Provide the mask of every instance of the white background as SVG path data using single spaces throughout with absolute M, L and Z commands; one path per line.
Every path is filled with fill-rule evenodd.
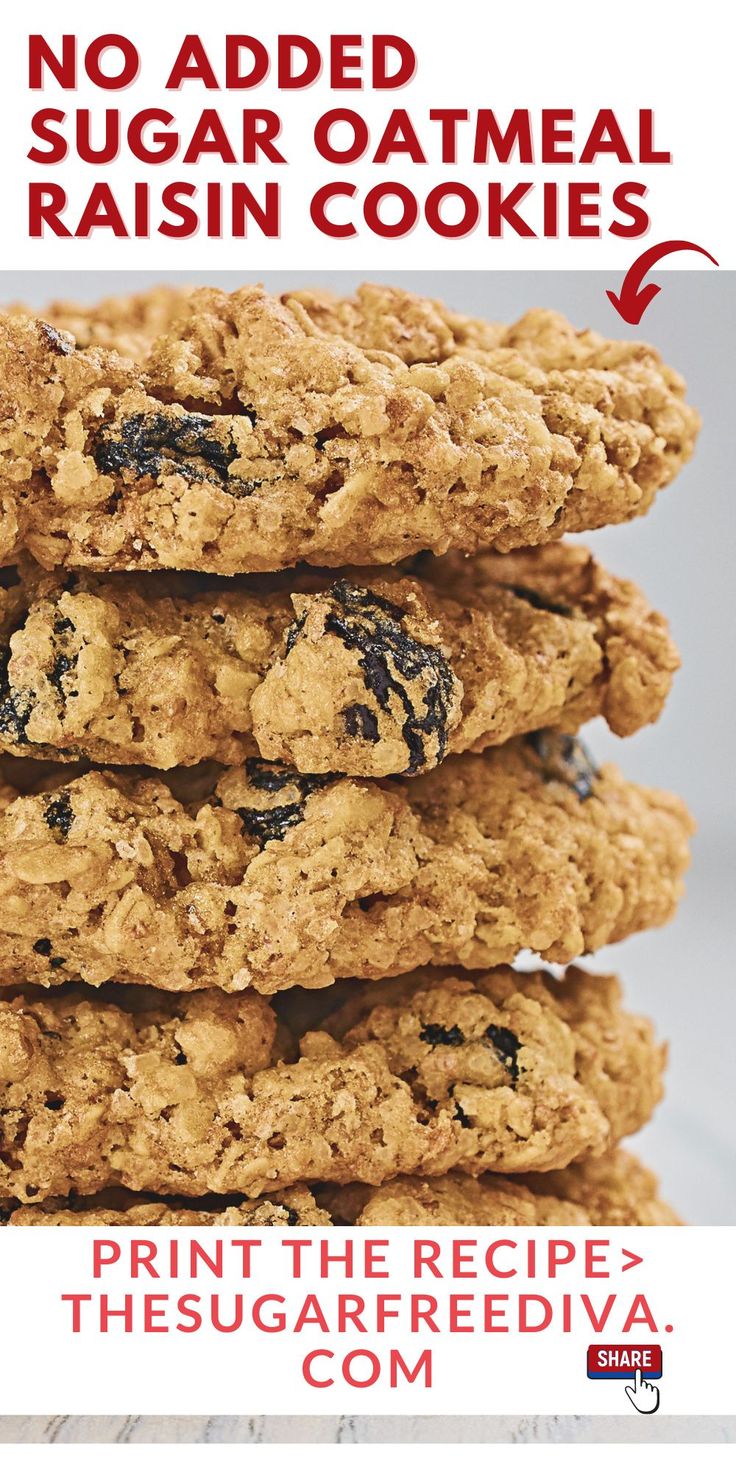
M 730 133 L 730 48 L 720 34 L 725 8 L 710 0 L 693 4 L 642 4 L 637 0 L 619 0 L 613 11 L 597 14 L 587 0 L 480 6 L 472 0 L 415 4 L 376 0 L 369 6 L 326 0 L 313 8 L 288 0 L 257 8 L 225 0 L 212 11 L 190 0 L 171 6 L 131 0 L 124 6 L 36 0 L 32 8 L 4 14 L 0 98 L 5 268 L 240 268 L 247 270 L 281 267 L 361 269 L 454 268 L 626 268 L 647 244 L 684 237 L 706 246 L 724 267 L 734 265 L 727 143 Z M 609 191 L 622 179 L 641 179 L 650 186 L 651 233 L 637 240 L 524 240 L 510 234 L 490 241 L 481 226 L 464 240 L 439 240 L 422 223 L 405 239 L 387 242 L 364 232 L 355 240 L 330 240 L 310 225 L 308 203 L 316 187 L 330 178 L 351 178 L 362 192 L 383 178 L 403 179 L 420 193 L 451 176 L 481 190 L 486 178 L 565 180 L 584 176 L 601 179 Z M 599 107 L 612 107 L 635 143 L 638 109 L 651 106 L 657 114 L 656 145 L 673 153 L 673 165 L 621 165 L 604 158 L 588 170 L 564 166 L 438 166 L 436 142 L 426 166 L 395 159 L 387 165 L 328 165 L 317 156 L 312 139 L 314 120 L 334 105 L 364 111 L 376 136 L 393 106 L 407 107 L 420 126 L 432 107 L 492 107 L 502 120 L 516 107 L 572 107 L 583 138 Z M 30 176 L 63 181 L 78 214 L 93 180 L 103 177 L 113 183 L 122 203 L 131 199 L 131 179 L 149 177 L 157 190 L 172 179 L 243 178 L 255 189 L 261 177 L 281 177 L 284 200 L 281 238 L 165 240 L 115 240 L 107 230 L 87 240 L 26 239 L 26 189 Z M 177 115 L 184 135 L 203 107 L 218 106 L 234 126 L 243 107 L 270 107 L 287 115 L 281 141 L 289 166 L 262 165 L 248 169 L 217 164 L 143 166 L 123 154 L 112 166 L 28 164 L 31 116 L 39 107 L 121 107 L 126 115 L 159 103 Z M 400 92 L 331 91 L 325 74 L 305 92 L 277 93 L 272 76 L 253 92 L 208 92 L 197 82 L 165 95 L 163 85 L 185 33 L 200 33 L 214 66 L 223 75 L 223 33 L 253 33 L 271 47 L 277 33 L 306 33 L 322 46 L 331 31 L 343 34 L 402 32 L 419 54 L 418 74 Z M 83 78 L 75 94 L 49 84 L 44 93 L 26 91 L 28 29 L 52 38 L 76 29 L 82 50 L 97 35 L 118 28 L 134 41 L 144 58 L 138 79 L 124 92 L 102 92 Z M 714 269 L 699 256 L 670 257 L 677 267 Z

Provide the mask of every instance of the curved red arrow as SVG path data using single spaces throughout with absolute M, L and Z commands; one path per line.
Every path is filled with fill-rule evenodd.
M 636 326 L 653 299 L 660 292 L 660 287 L 653 283 L 642 286 L 643 280 L 648 271 L 665 256 L 677 251 L 694 251 L 704 255 L 717 267 L 718 263 L 706 249 L 692 242 L 680 240 L 672 240 L 648 248 L 632 265 L 627 272 L 618 295 L 608 289 L 606 293 L 613 306 L 625 322 Z

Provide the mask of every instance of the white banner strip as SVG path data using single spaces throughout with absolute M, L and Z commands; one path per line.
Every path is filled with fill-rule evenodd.
M 0 1414 L 351 1414 L 651 1414 L 728 1414 L 736 1409 L 730 1339 L 735 1228 L 491 1229 L 275 1231 L 257 1232 L 158 1228 L 152 1234 L 120 1229 L 18 1227 L 0 1233 L 0 1280 L 3 1286 L 3 1362 L 0 1380 Z
M 3 257 L 5 268 L 299 269 L 552 269 L 629 267 L 645 248 L 680 244 L 660 268 L 714 269 L 698 246 L 727 268 L 735 259 L 728 178 L 730 59 L 721 6 L 702 0 L 696 11 L 671 3 L 663 25 L 661 6 L 619 0 L 614 18 L 594 17 L 587 0 L 484 7 L 471 0 L 410 6 L 375 0 L 370 8 L 329 0 L 308 9 L 292 0 L 254 11 L 227 0 L 213 9 L 183 0 L 173 8 L 132 0 L 114 16 L 77 0 L 40 0 L 3 16 L 0 56 L 0 165 L 3 181 Z

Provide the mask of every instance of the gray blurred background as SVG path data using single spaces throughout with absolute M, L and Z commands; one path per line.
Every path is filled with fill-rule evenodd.
M 533 305 L 560 309 L 580 328 L 589 326 L 612 337 L 639 337 L 653 342 L 688 381 L 689 397 L 702 411 L 704 425 L 695 458 L 644 519 L 584 536 L 611 570 L 640 582 L 653 605 L 668 615 L 684 661 L 666 711 L 659 724 L 622 743 L 598 721 L 586 733 L 597 759 L 615 759 L 631 779 L 675 789 L 687 799 L 699 825 L 687 895 L 677 919 L 665 930 L 638 937 L 595 955 L 594 969 L 615 969 L 623 976 L 630 1005 L 652 1014 L 671 1047 L 668 1094 L 654 1121 L 636 1141 L 636 1149 L 660 1174 L 667 1199 L 693 1224 L 736 1223 L 736 999 L 731 975 L 736 844 L 734 764 L 735 709 L 732 642 L 735 632 L 731 435 L 736 417 L 736 378 L 733 347 L 736 336 L 736 274 L 711 271 L 661 271 L 653 277 L 662 287 L 639 328 L 628 328 L 610 306 L 604 290 L 621 285 L 615 277 L 598 272 L 372 273 L 370 278 L 442 298 L 458 310 L 509 322 Z M 58 297 L 89 301 L 114 293 L 138 290 L 162 280 L 159 272 L 0 272 L 0 299 L 23 300 L 35 309 Z M 324 285 L 347 294 L 364 278 L 354 273 L 275 273 L 259 275 L 218 272 L 167 275 L 171 284 L 215 284 L 230 289 L 256 278 L 276 292 L 302 285 Z

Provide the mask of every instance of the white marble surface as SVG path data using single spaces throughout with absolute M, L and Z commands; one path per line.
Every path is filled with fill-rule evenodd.
M 492 1417 L 254 1417 L 250 1418 L 138 1417 L 0 1417 L 0 1444 L 51 1443 L 144 1443 L 345 1444 L 366 1443 L 435 1444 L 530 1443 L 623 1443 L 642 1442 L 688 1444 L 736 1442 L 736 1417 L 721 1420 L 709 1417 L 643 1417 L 634 1414 L 614 1417 L 536 1417 L 514 1418 Z

